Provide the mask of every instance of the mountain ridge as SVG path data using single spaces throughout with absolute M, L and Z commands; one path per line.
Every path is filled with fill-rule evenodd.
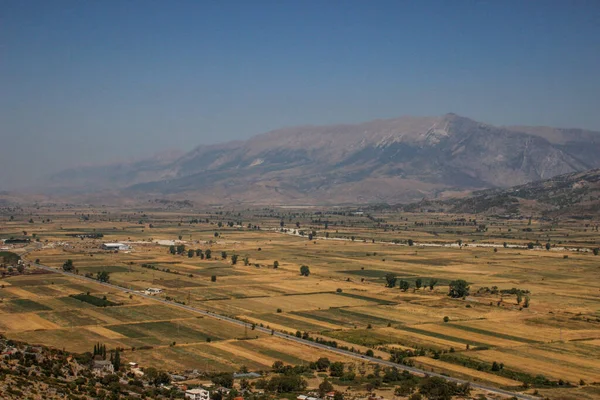
M 166 160 L 148 160 L 97 169 L 78 170 L 79 180 L 74 180 L 64 171 L 51 177 L 45 190 L 51 191 L 55 188 L 81 194 L 92 191 L 117 190 L 124 196 L 153 196 L 191 199 L 206 203 L 232 202 L 266 204 L 297 202 L 309 204 L 333 204 L 383 202 L 409 202 L 430 196 L 440 196 L 449 191 L 460 191 L 512 186 L 564 174 L 600 167 L 600 161 L 596 155 L 600 150 L 600 132 L 540 127 L 497 127 L 453 114 L 437 117 L 403 117 L 340 125 L 288 127 L 259 134 L 246 140 L 199 146 L 178 158 Z

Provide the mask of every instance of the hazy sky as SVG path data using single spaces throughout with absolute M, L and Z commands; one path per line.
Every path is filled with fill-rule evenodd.
M 360 121 L 405 115 L 436 115 L 452 112 L 494 124 L 527 124 L 600 129 L 600 1 L 466 1 L 302 0 L 184 1 L 0 0 L 0 190 L 68 166 L 120 160 L 151 154 L 162 149 L 190 149 L 199 144 L 242 138 L 282 126 Z

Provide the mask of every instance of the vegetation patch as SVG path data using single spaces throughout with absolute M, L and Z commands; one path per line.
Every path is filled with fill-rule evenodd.
M 466 345 L 487 348 L 490 346 L 485 343 L 478 342 L 456 337 L 443 334 L 437 332 L 433 332 L 425 330 L 407 326 L 400 326 L 402 327 L 397 327 L 397 329 L 433 337 L 458 343 L 462 343 Z
M 456 324 L 450 324 L 452 327 L 466 331 L 481 334 L 495 337 L 529 344 L 542 343 L 541 341 L 534 340 L 516 336 L 495 332 L 473 327 Z
M 10 265 L 16 265 L 21 258 L 18 254 L 12 252 L 6 251 L 0 251 L 0 263 Z
M 342 293 L 338 293 L 338 295 L 351 298 L 374 302 L 379 304 L 382 305 L 392 305 L 397 303 L 390 301 L 377 298 L 353 293 L 341 292 Z
M 41 311 L 46 311 L 51 310 L 51 308 L 42 304 L 36 302 L 28 299 L 16 299 L 12 300 L 8 303 L 7 310 L 12 313 L 32 312 Z
M 109 307 L 121 305 L 121 304 L 110 301 L 105 297 L 101 298 L 89 294 L 81 293 L 82 294 L 73 295 L 69 296 L 76 299 L 93 305 L 97 307 Z

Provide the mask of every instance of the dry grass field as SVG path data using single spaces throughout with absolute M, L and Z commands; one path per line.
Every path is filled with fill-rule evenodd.
M 599 246 L 598 220 L 535 221 L 439 214 L 406 214 L 378 211 L 358 215 L 338 210 L 215 209 L 202 211 L 40 207 L 0 216 L 0 238 L 30 237 L 31 244 L 8 246 L 6 250 L 26 254 L 27 260 L 58 268 L 71 258 L 78 274 L 93 276 L 103 271 L 110 273 L 110 282 L 129 289 L 132 296 L 96 284 L 55 274 L 20 274 L 4 269 L 0 299 L 0 332 L 7 336 L 78 352 L 90 351 L 96 342 L 125 349 L 124 358 L 144 364 L 182 370 L 233 371 L 245 366 L 254 370 L 268 370 L 275 360 L 297 365 L 317 360 L 324 352 L 220 322 L 136 296 L 135 291 L 153 287 L 164 289 L 160 297 L 289 332 L 301 331 L 365 351 L 370 348 L 385 359 L 396 349 L 407 351 L 405 361 L 438 372 L 504 387 L 531 386 L 550 398 L 575 398 L 600 380 L 600 261 L 591 250 Z M 470 295 L 455 300 L 447 296 L 449 282 L 460 279 L 469 282 Z M 102 308 L 69 296 L 86 293 L 117 304 Z M 103 242 L 128 242 L 131 251 L 110 252 L 99 249 Z M 409 290 L 385 287 L 388 273 L 409 284 Z M 188 249 L 211 250 L 211 259 L 188 253 Z M 184 254 L 170 254 L 170 246 L 185 245 Z M 102 233 L 103 238 L 78 238 L 71 235 Z M 302 264 L 311 268 L 309 277 L 299 275 Z M 514 292 L 513 287 L 522 293 L 520 304 Z M 341 358 L 333 354 L 326 354 L 333 361 Z

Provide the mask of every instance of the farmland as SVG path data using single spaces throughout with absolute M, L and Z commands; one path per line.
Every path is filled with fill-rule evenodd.
M 112 283 L 127 289 L 128 294 L 96 283 L 54 273 L 37 273 L 28 267 L 23 274 L 4 268 L 0 298 L 0 332 L 8 337 L 84 353 L 99 341 L 109 348 L 123 348 L 125 360 L 176 370 L 237 371 L 242 365 L 252 370 L 269 370 L 275 360 L 294 365 L 313 362 L 324 352 L 163 304 L 136 294 L 149 287 L 164 289 L 159 298 L 232 317 L 272 329 L 322 338 L 361 352 L 371 350 L 385 359 L 402 350 L 402 361 L 433 371 L 507 388 L 540 392 L 549 397 L 577 398 L 577 392 L 600 380 L 600 258 L 592 253 L 600 241 L 596 221 L 544 221 L 483 217 L 474 222 L 469 216 L 375 211 L 354 216 L 351 212 L 283 209 L 143 210 L 40 207 L 1 220 L 0 238 L 35 234 L 37 241 L 8 249 L 30 262 L 39 259 L 40 263 L 58 269 L 70 258 L 77 274 L 94 278 L 106 271 Z M 470 287 L 469 295 L 449 298 L 449 283 L 463 279 Z M 101 241 L 124 242 L 132 246 L 130 251 L 111 252 L 100 250 Z M 101 232 L 104 239 L 73 238 L 71 234 Z M 331 353 L 327 358 L 352 363 L 351 359 Z M 307 277 L 298 272 L 303 264 L 311 270 Z M 406 290 L 399 289 L 401 281 L 409 286 Z M 178 255 L 176 246 L 186 247 Z

